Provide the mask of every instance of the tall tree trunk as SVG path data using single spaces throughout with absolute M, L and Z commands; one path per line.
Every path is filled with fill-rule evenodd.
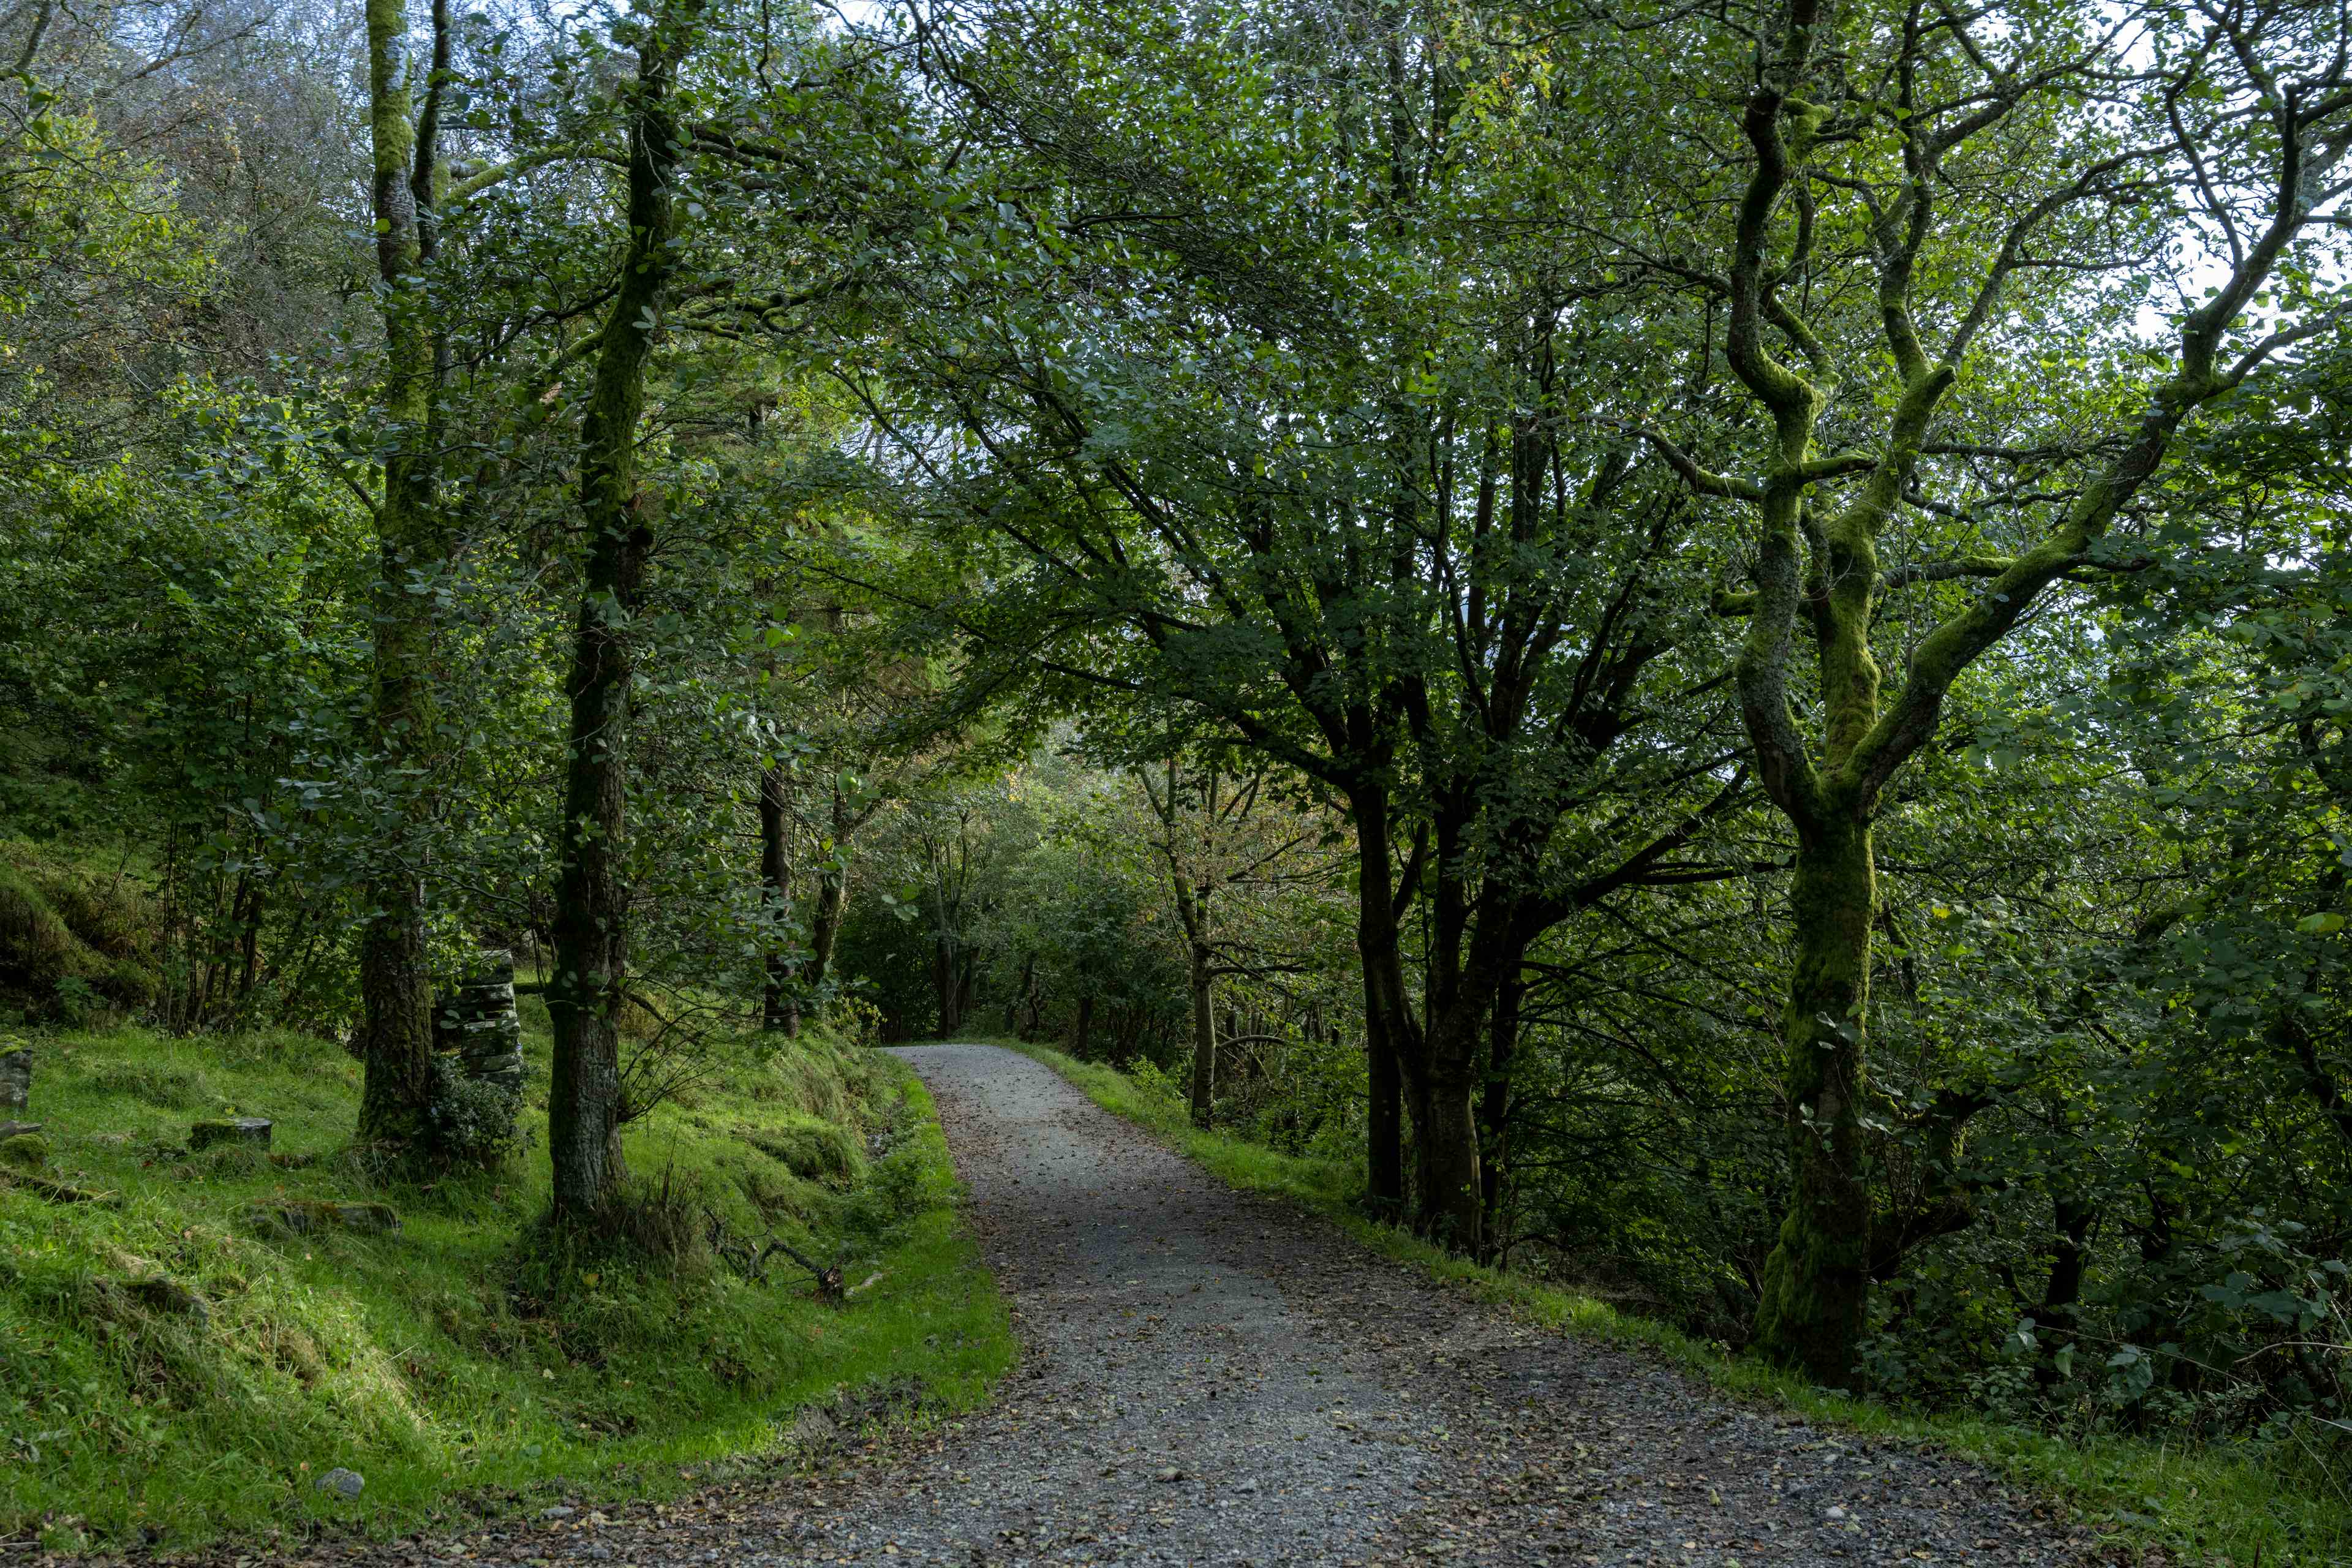
M 1034 952 L 1024 953 L 1016 991 L 1005 1002 L 1005 1026 L 1014 1037 L 1024 1041 L 1030 1038 L 1034 1012 L 1034 977 L 1035 957 Z
M 944 932 L 935 936 L 932 967 L 938 1015 L 938 1033 L 940 1037 L 948 1037 L 961 1030 L 961 981 L 951 940 Z
M 782 763 L 772 763 L 762 771 L 759 794 L 762 893 L 776 926 L 780 927 L 790 918 L 792 889 L 786 828 L 785 771 Z M 762 1026 L 791 1037 L 798 1034 L 800 1016 L 790 957 L 772 945 L 765 959 L 762 1005 Z
M 260 974 L 258 946 L 265 913 L 266 893 L 257 879 L 248 892 L 246 913 L 241 923 L 241 970 L 236 1004 L 242 1018 L 251 1005 Z
M 1091 1037 L 1093 1017 L 1097 999 L 1091 994 L 1081 997 L 1078 1006 L 1072 1046 L 1072 1055 L 1082 1060 L 1087 1059 Z
M 1524 985 L 1518 977 L 1518 964 L 1515 958 L 1507 978 L 1496 993 L 1489 1030 L 1490 1045 L 1480 1104 L 1482 1232 L 1487 1261 L 1500 1261 L 1495 1255 L 1502 1246 L 1501 1205 L 1509 1147 L 1508 1128 L 1512 1104 L 1512 1078 Z
M 1213 986 L 1210 951 L 1197 941 L 1190 946 L 1189 974 L 1193 1046 L 1191 1081 L 1191 1116 L 1193 1125 L 1205 1130 L 1213 1124 L 1216 1070 L 1217 1041 L 1213 1010 Z
M 1486 1009 L 1456 1007 L 1432 1020 L 1426 1044 L 1426 1067 L 1417 1084 L 1407 1075 L 1414 1109 L 1415 1229 L 1453 1249 L 1475 1258 L 1482 1246 L 1484 1201 L 1476 1110 L 1480 1075 L 1477 1070 Z
M 1354 798 L 1360 859 L 1357 942 L 1364 988 L 1369 1100 L 1367 1112 L 1367 1197 L 1374 1210 L 1393 1218 L 1405 1213 L 1402 1133 L 1403 1078 L 1397 1032 L 1412 1027 L 1404 1007 L 1386 797 L 1376 788 L 1364 790 Z
M 373 659 L 369 730 L 393 808 L 366 888 L 371 911 L 361 936 L 359 963 L 362 1012 L 358 1046 L 364 1073 L 358 1131 L 361 1140 L 409 1152 L 424 1145 L 431 1124 L 434 1044 L 425 890 L 415 838 L 424 813 L 416 795 L 430 767 L 433 744 L 434 595 L 415 591 L 415 578 L 438 572 L 448 550 L 434 481 L 436 349 L 418 279 L 431 248 L 430 205 L 438 173 L 436 106 L 449 47 L 446 4 L 436 4 L 434 63 L 422 126 L 413 122 L 404 48 L 408 23 L 403 0 L 369 0 L 365 11 L 380 308 L 387 341 L 382 409 L 390 435 L 377 515 L 378 557 L 372 603 Z
M 2036 1369 L 2037 1384 L 2046 1388 L 2061 1381 L 2056 1353 L 2074 1341 L 2089 1254 L 2087 1235 L 2097 1212 L 2096 1206 L 2074 1193 L 2061 1190 L 2053 1196 L 2053 1247 L 2051 1268 L 2038 1319 L 2042 1351 Z
M 660 27 L 641 46 L 627 178 L 629 237 L 615 297 L 596 347 L 594 382 L 583 427 L 580 501 L 590 541 L 570 679 L 571 720 L 558 903 L 553 927 L 555 972 L 547 993 L 555 1039 L 549 1110 L 554 1218 L 561 1224 L 594 1226 L 604 1219 L 625 1173 L 617 1131 L 625 1116 L 619 1074 L 618 1020 L 625 993 L 627 891 L 621 880 L 625 848 L 628 723 L 633 670 L 632 618 L 641 604 L 657 506 L 656 495 L 639 485 L 635 452 L 656 315 L 675 265 L 671 194 L 678 135 L 666 96 L 685 40 Z
M 1755 1342 L 1764 1355 L 1804 1370 L 1825 1385 L 1843 1386 L 1864 1327 L 1868 1300 L 1871 1207 L 1863 1161 L 1862 1121 L 1874 869 L 1871 828 L 1861 813 L 1832 806 L 1801 831 L 1790 900 L 1798 945 L 1783 1020 L 1786 1059 L 1784 1086 L 1793 1178 L 1791 1202 L 1763 1273 Z

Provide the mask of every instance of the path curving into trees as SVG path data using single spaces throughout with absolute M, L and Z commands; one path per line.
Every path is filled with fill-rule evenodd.
M 747 1532 L 738 1551 L 751 1561 L 956 1563 L 1387 1563 L 1417 1557 L 1454 1563 L 1701 1564 L 1916 1563 L 2056 1563 L 2088 1555 L 2074 1539 L 1963 1461 L 1814 1429 L 1787 1415 L 1733 1405 L 1652 1359 L 1521 1326 L 1370 1254 L 1318 1219 L 1235 1192 L 1087 1100 L 1045 1067 L 997 1047 L 942 1044 L 899 1050 L 930 1087 L 971 1199 L 969 1219 L 1016 1314 L 1024 1359 L 996 1403 L 936 1450 L 851 1483 L 782 1525 L 772 1545 Z

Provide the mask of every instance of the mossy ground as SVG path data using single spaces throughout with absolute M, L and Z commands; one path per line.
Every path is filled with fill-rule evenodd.
M 152 1000 L 157 989 L 153 932 L 159 923 L 141 881 L 92 858 L 76 856 L 68 847 L 0 839 L 0 1008 L 45 1016 L 135 1007 Z
M 57 1204 L 0 1176 L 0 1538 L 37 1537 L 55 1549 L 332 1530 L 382 1534 L 542 1505 L 557 1494 L 593 1500 L 673 1496 L 732 1468 L 773 1461 L 804 1405 L 842 1399 L 852 1409 L 877 1384 L 933 1412 L 970 1406 L 1014 1353 L 1004 1305 L 952 1219 L 953 1176 L 927 1094 L 890 1058 L 814 1037 L 781 1047 L 747 1038 L 721 1052 L 714 1070 L 625 1134 L 635 1181 L 667 1190 L 700 1231 L 713 1213 L 737 1237 L 781 1236 L 814 1257 L 881 1279 L 844 1305 L 816 1303 L 804 1276 L 777 1258 L 761 1284 L 700 1256 L 676 1268 L 550 1258 L 534 1227 L 548 1201 L 543 1138 L 545 1009 L 524 998 L 531 1097 L 523 1119 L 543 1140 L 488 1171 L 425 1186 L 373 1186 L 349 1150 L 359 1069 L 334 1044 L 288 1034 L 179 1040 L 136 1029 L 22 1035 L 38 1052 L 32 1116 L 45 1124 L 48 1179 L 118 1194 L 119 1205 Z M 404 1222 L 398 1235 L 266 1238 L 238 1219 L 246 1206 L 268 1198 L 389 1200 Z M 272 1118 L 278 1163 L 247 1147 L 183 1153 L 191 1120 L 232 1114 Z M 356 1500 L 320 1492 L 315 1479 L 340 1466 L 365 1478 Z M 200 1310 L 173 1310 L 171 1297 L 125 1287 L 158 1278 L 194 1294 Z
M 1584 1296 L 1472 1263 L 1361 1213 L 1362 1173 L 1353 1163 L 1295 1156 L 1191 1125 L 1185 1102 L 1106 1066 L 1081 1062 L 1042 1046 L 1002 1040 L 1057 1071 L 1105 1109 L 1153 1131 L 1233 1186 L 1291 1199 L 1327 1215 L 1370 1247 L 1529 1320 L 1597 1339 L 1647 1347 L 1734 1394 L 1774 1402 L 1814 1419 L 1885 1439 L 1925 1443 L 1968 1456 L 2067 1505 L 2127 1557 L 2153 1551 L 2156 1561 L 2291 1568 L 2352 1563 L 2352 1516 L 2336 1489 L 2303 1473 L 2288 1456 L 2253 1449 L 2189 1448 L 2105 1436 L 2080 1443 L 1960 1415 L 1905 1411 L 1821 1390 L 1802 1379 Z

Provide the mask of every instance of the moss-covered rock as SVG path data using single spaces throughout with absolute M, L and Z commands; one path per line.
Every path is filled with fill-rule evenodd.
M 366 1235 L 397 1235 L 402 1228 L 398 1215 L 391 1205 L 378 1202 L 313 1200 L 278 1200 L 249 1206 L 240 1217 L 247 1227 L 267 1236 L 300 1236 L 338 1229 Z
M 235 1143 L 267 1150 L 271 1142 L 273 1124 L 268 1119 L 247 1117 L 219 1120 L 199 1121 L 192 1126 L 188 1141 L 189 1152 L 196 1152 L 219 1144 Z
M 192 1288 L 159 1271 L 148 1271 L 124 1279 L 97 1280 L 91 1285 L 95 1306 L 102 1316 L 120 1321 L 132 1309 L 159 1315 L 187 1318 L 200 1324 L 210 1321 L 211 1305 Z
M 51 1152 L 48 1141 L 37 1131 L 25 1131 L 0 1139 L 0 1162 L 21 1170 L 37 1172 L 46 1168 Z

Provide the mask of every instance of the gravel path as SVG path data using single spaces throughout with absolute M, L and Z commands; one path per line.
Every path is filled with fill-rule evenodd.
M 1015 1310 L 1025 1362 L 1003 1398 L 941 1448 L 837 1494 L 750 1558 L 778 1562 L 1206 1564 L 1384 1563 L 1413 1557 L 1492 1564 L 2057 1563 L 2087 1554 L 1981 1471 L 1953 1458 L 1858 1440 L 1733 1404 L 1649 1358 L 1520 1326 L 1376 1258 L 1319 1222 L 1230 1190 L 1024 1057 L 992 1047 L 936 1045 L 901 1050 L 932 1090 L 971 1200 L 970 1220 Z
M 1365 1564 L 1418 1562 L 1756 1568 L 1761 1564 L 2057 1563 L 2090 1561 L 2089 1545 L 1964 1461 L 1818 1429 L 1784 1415 L 1740 1406 L 1652 1358 L 1526 1327 L 1370 1254 L 1318 1220 L 1229 1190 L 1023 1056 L 992 1047 L 953 1044 L 901 1050 L 932 1090 L 971 1201 L 968 1216 L 1015 1313 L 1024 1360 L 991 1407 L 891 1458 L 833 1466 L 812 1478 L 608 1519 L 602 1514 L 469 1538 L 472 1563 L 687 1564 Z M 410 1563 L 454 1561 L 424 1542 Z

